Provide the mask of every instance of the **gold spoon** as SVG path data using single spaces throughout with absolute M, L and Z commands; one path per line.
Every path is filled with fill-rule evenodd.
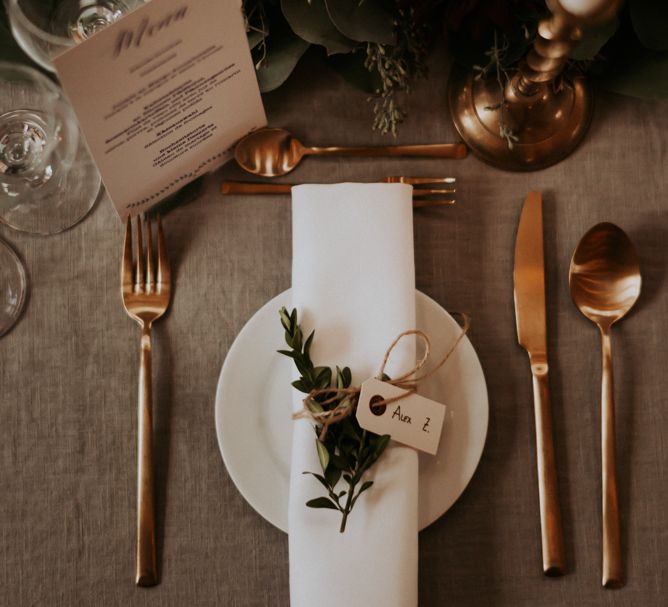
M 250 173 L 266 177 L 273 177 L 285 175 L 294 169 L 305 155 L 326 155 L 331 154 L 366 157 L 391 156 L 407 156 L 449 158 L 460 159 L 466 157 L 468 150 L 464 143 L 449 144 L 430 144 L 375 147 L 306 147 L 286 130 L 278 128 L 263 128 L 252 132 L 241 139 L 235 146 L 235 159 L 242 168 Z
M 610 332 L 612 325 L 626 315 L 639 297 L 641 286 L 641 276 L 636 250 L 625 232 L 612 223 L 600 223 L 589 230 L 582 238 L 575 251 L 570 265 L 569 282 L 572 298 L 579 310 L 599 328 L 602 340 L 602 412 L 601 416 L 602 460 L 602 522 L 603 546 L 602 585 L 608 588 L 617 588 L 623 586 L 623 578 L 616 476 L 615 430 L 612 353 Z

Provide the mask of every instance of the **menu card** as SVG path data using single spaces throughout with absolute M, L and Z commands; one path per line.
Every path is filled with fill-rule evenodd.
M 240 0 L 153 0 L 53 59 L 60 81 L 74 108 L 91 153 L 99 169 L 107 191 L 122 218 L 149 207 L 202 174 L 215 169 L 231 158 L 234 142 L 251 131 L 267 124 L 247 40 Z

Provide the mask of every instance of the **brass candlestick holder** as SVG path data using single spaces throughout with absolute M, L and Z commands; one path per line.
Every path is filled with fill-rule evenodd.
M 524 171 L 540 169 L 555 164 L 570 154 L 581 141 L 590 124 L 593 108 L 592 92 L 584 76 L 568 77 L 564 75 L 557 88 L 555 81 L 562 73 L 570 52 L 581 36 L 581 27 L 604 22 L 612 18 L 617 10 L 620 0 L 547 0 L 552 15 L 539 23 L 537 35 L 532 48 L 521 62 L 517 71 L 502 88 L 496 79 L 480 78 L 476 71 L 454 68 L 450 78 L 448 95 L 451 115 L 458 132 L 474 153 L 489 164 L 508 170 Z

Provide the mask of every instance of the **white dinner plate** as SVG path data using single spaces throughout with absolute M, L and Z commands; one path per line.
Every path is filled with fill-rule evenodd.
M 282 306 L 291 307 L 291 291 L 287 290 L 264 305 L 246 324 L 233 343 L 223 365 L 218 384 L 215 407 L 216 430 L 221 453 L 229 474 L 239 491 L 257 512 L 276 527 L 287 532 L 289 482 L 293 423 L 291 418 L 293 391 L 290 385 L 292 360 L 275 352 L 283 345 L 283 332 L 277 312 Z M 437 456 L 419 453 L 419 528 L 424 529 L 446 512 L 459 497 L 471 479 L 482 454 L 488 426 L 488 397 L 482 368 L 470 341 L 465 337 L 442 368 L 419 386 L 420 394 L 446 404 L 447 411 Z M 440 343 L 443 351 L 459 336 L 460 326 L 438 303 L 416 290 L 417 327 L 429 335 L 434 351 L 433 360 L 438 359 Z

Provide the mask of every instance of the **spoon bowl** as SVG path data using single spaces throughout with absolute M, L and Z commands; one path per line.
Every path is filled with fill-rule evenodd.
M 610 326 L 628 313 L 640 295 L 641 277 L 637 254 L 633 244 L 623 230 L 611 223 L 600 223 L 589 230 L 582 238 L 575 251 L 570 265 L 569 282 L 572 297 L 576 305 L 585 316 L 598 325 Z
M 613 324 L 625 316 L 640 296 L 641 277 L 637 254 L 633 245 L 623 230 L 611 223 L 600 223 L 589 230 L 582 238 L 575 251 L 570 265 L 569 284 L 572 297 L 579 311 L 599 327 L 602 344 L 601 417 L 602 507 L 602 585 L 607 588 L 620 588 L 623 584 L 623 575 L 616 473 L 615 421 L 614 386 L 610 329 Z
M 265 176 L 282 176 L 293 170 L 299 163 L 304 156 L 305 150 L 304 146 L 286 130 L 278 128 L 264 128 L 252 132 L 240 140 L 235 148 L 235 159 L 240 166 L 250 173 Z
M 241 139 L 235 147 L 235 159 L 240 166 L 249 173 L 267 177 L 283 176 L 295 169 L 305 155 L 339 155 L 369 157 L 405 156 L 460 159 L 466 157 L 468 150 L 465 144 L 461 143 L 411 145 L 344 147 L 335 146 L 323 147 L 306 147 L 286 130 L 278 128 L 263 128 L 252 132 Z

